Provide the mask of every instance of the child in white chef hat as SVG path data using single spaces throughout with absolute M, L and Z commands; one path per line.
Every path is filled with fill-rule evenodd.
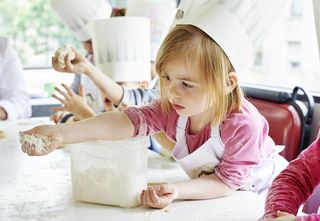
M 111 16 L 112 8 L 108 1 L 104 0 L 93 0 L 89 1 L 85 0 L 51 0 L 52 7 L 58 15 L 71 30 L 76 38 L 82 43 L 83 47 L 86 51 L 86 58 L 93 64 L 93 49 L 90 31 L 90 26 L 92 21 L 99 19 L 107 18 Z M 85 75 L 81 74 L 81 70 L 74 70 L 78 74 L 75 74 L 73 81 L 69 89 L 68 85 L 62 84 L 65 89 L 65 91 L 56 87 L 56 90 L 61 94 L 63 94 L 69 97 L 69 99 L 62 99 L 58 96 L 54 95 L 64 105 L 61 107 L 52 109 L 56 112 L 52 117 L 52 118 L 56 123 L 61 122 L 71 121 L 75 118 L 80 119 L 88 117 L 100 112 L 104 111 L 104 105 L 99 90 L 93 81 Z M 69 47 L 66 48 L 70 50 Z
M 264 32 L 264 27 L 279 14 L 286 1 L 276 0 L 276 12 L 269 0 L 243 1 L 234 1 L 230 0 L 220 1 L 190 1 L 182 2 L 173 28 L 166 37 L 159 50 L 155 64 L 157 73 L 160 77 L 161 99 L 141 108 L 130 107 L 121 112 L 108 112 L 89 119 L 71 124 L 61 125 L 44 125 L 36 127 L 23 133 L 51 137 L 50 142 L 46 144 L 46 152 L 38 152 L 34 144 L 29 142 L 22 142 L 22 150 L 29 155 L 45 155 L 53 151 L 60 145 L 100 139 L 111 140 L 123 139 L 135 136 L 146 136 L 162 131 L 176 144 L 172 155 L 176 161 L 185 171 L 189 175 L 190 180 L 151 186 L 141 192 L 140 199 L 144 206 L 156 208 L 163 208 L 176 199 L 209 199 L 228 195 L 239 189 L 251 191 L 258 193 L 265 193 L 273 179 L 288 163 L 276 152 L 276 146 L 273 141 L 268 135 L 268 124 L 265 119 L 250 102 L 243 97 L 238 81 L 239 74 L 244 72 L 253 55 L 252 48 L 260 39 L 259 33 Z M 266 13 L 262 13 L 256 7 L 260 7 Z

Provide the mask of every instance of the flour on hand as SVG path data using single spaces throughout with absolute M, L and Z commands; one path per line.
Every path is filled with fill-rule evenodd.
M 55 58 L 59 59 L 58 60 L 58 63 L 60 67 L 64 69 L 66 67 L 65 60 L 65 59 L 67 55 L 69 60 L 73 60 L 75 58 L 75 54 L 70 45 L 65 45 L 65 46 L 58 49 L 55 53 Z
M 24 134 L 20 136 L 20 142 L 21 144 L 25 144 L 28 143 L 30 147 L 31 146 L 35 146 L 34 147 L 37 153 L 42 153 L 46 152 L 46 147 L 48 147 L 52 141 L 51 137 L 47 136 L 33 135 Z

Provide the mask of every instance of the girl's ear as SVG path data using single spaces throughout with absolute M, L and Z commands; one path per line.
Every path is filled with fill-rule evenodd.
M 229 72 L 228 75 L 228 80 L 227 89 L 228 93 L 232 92 L 234 89 L 238 84 L 238 77 L 236 73 L 234 72 Z

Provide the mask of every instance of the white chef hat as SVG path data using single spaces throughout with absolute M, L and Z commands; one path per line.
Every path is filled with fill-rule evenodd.
M 51 4 L 53 8 L 60 17 L 70 28 L 73 32 L 76 37 L 81 41 L 86 41 L 91 39 L 90 30 L 90 22 L 96 19 L 101 19 L 110 17 L 112 12 L 112 8 L 109 3 L 105 0 L 51 0 Z
M 190 24 L 196 26 L 205 32 L 219 44 L 228 57 L 237 73 L 241 73 L 245 71 L 252 60 L 254 53 L 258 48 L 278 17 L 283 12 L 288 0 L 182 0 L 179 6 L 173 25 L 180 24 Z
M 176 0 L 159 1 L 151 0 L 128 0 L 127 5 L 126 12 L 126 16 L 137 16 L 146 17 L 150 18 L 151 22 L 151 60 L 155 60 L 157 53 L 162 42 L 167 34 L 169 30 L 177 10 L 176 5 Z
M 96 66 L 116 82 L 149 81 L 151 77 L 150 70 L 150 19 L 142 17 L 113 17 L 106 19 L 96 20 L 92 22 L 92 38 L 95 61 Z

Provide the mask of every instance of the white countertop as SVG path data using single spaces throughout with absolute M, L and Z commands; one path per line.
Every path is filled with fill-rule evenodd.
M 79 221 L 120 220 L 154 221 L 159 220 L 168 220 L 172 221 L 177 220 L 241 220 L 245 221 L 256 220 L 262 215 L 264 204 L 264 197 L 245 191 L 238 191 L 230 196 L 210 200 L 178 201 L 174 202 L 166 208 L 161 210 L 153 209 L 148 209 L 139 207 L 128 209 L 77 202 L 72 199 L 72 192 L 69 153 L 67 149 L 60 149 L 46 156 L 40 157 L 31 157 L 23 153 L 18 142 L 18 131 L 25 130 L 31 128 L 35 125 L 49 122 L 48 118 L 33 118 L 33 119 L 5 122 L 0 122 L 0 129 L 6 132 L 8 136 L 0 141 L 0 221 L 31 220 L 39 220 L 43 221 L 48 220 L 70 221 L 75 220 Z M 175 181 L 187 179 L 186 175 L 180 167 L 175 162 L 150 152 L 149 155 L 149 164 L 148 177 L 149 182 L 156 182 Z

